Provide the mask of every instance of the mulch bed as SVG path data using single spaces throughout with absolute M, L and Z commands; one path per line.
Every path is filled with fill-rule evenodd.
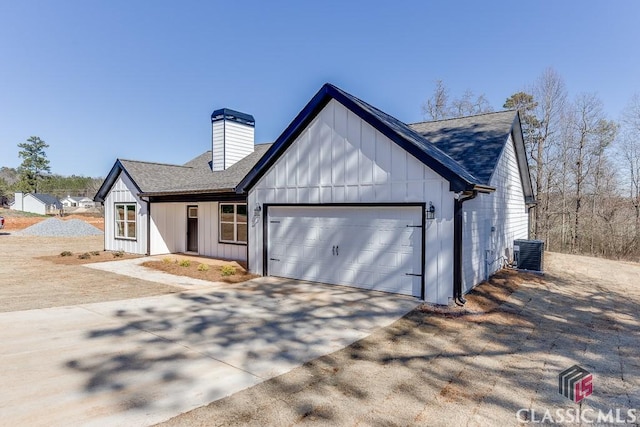
M 92 252 L 79 253 L 81 252 L 62 255 L 63 253 L 56 255 L 37 257 L 40 259 L 52 262 L 57 264 L 70 265 L 79 265 L 91 263 L 130 259 L 142 257 L 140 255 L 123 253 L 111 251 L 90 251 Z
M 181 260 L 169 258 L 159 261 L 148 261 L 143 263 L 142 266 L 165 272 L 171 274 L 189 277 L 214 282 L 239 283 L 255 278 L 259 276 L 248 273 L 241 265 L 236 262 L 227 262 L 222 265 L 214 265 L 207 263 L 201 263 L 194 261 L 190 261 L 188 266 Z M 223 275 L 222 270 L 223 266 L 230 266 L 235 270 L 235 274 Z M 201 265 L 207 267 L 200 267 Z

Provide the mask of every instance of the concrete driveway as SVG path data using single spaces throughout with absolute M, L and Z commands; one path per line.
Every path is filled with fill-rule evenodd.
M 261 278 L 246 283 L 129 300 L 4 313 L 0 314 L 0 365 L 0 417 L 3 425 L 147 425 L 159 422 L 277 376 L 320 356 L 333 352 L 367 336 L 376 329 L 388 325 L 417 306 L 419 301 L 412 298 L 350 288 L 288 281 L 280 279 Z

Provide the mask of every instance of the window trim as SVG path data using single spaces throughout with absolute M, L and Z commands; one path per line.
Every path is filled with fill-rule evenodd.
M 137 219 L 137 202 L 114 202 L 114 239 L 119 240 L 133 241 L 137 241 L 138 234 Z M 117 220 L 117 212 L 118 206 L 124 206 L 125 216 L 123 220 Z M 127 211 L 127 206 L 134 206 L 134 220 L 128 220 L 126 215 Z M 135 225 L 135 237 L 128 237 L 128 229 L 127 225 L 132 223 Z M 118 223 L 122 222 L 124 226 L 123 229 L 126 235 L 127 236 L 118 236 Z
M 220 202 L 218 210 L 218 243 L 225 244 L 230 244 L 246 246 L 248 243 L 248 222 L 249 224 L 248 209 L 246 214 L 247 218 L 246 222 L 238 222 L 238 206 L 244 206 L 247 210 L 247 203 L 239 202 L 235 203 L 235 202 L 230 203 L 226 202 Z M 226 240 L 222 239 L 222 224 L 233 224 L 234 228 L 234 234 L 235 240 Z M 222 206 L 234 205 L 234 218 L 233 222 L 229 221 L 222 221 Z M 247 228 L 247 232 L 246 241 L 237 240 L 238 234 L 238 224 L 244 224 Z

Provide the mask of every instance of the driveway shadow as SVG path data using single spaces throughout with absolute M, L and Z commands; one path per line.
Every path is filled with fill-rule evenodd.
M 114 310 L 114 303 L 87 305 L 88 310 L 110 317 L 114 326 L 90 329 L 86 335 L 87 347 L 98 349 L 66 361 L 65 367 L 86 377 L 84 391 L 91 394 L 117 392 L 110 395 L 121 407 L 154 412 L 172 408 L 180 413 L 194 407 L 193 395 L 199 393 L 199 406 L 286 372 L 306 362 L 335 351 L 365 337 L 379 327 L 389 325 L 419 304 L 416 299 L 344 287 L 287 281 L 268 283 L 259 279 L 210 291 L 192 291 L 171 295 L 119 302 L 120 307 Z
M 171 420 L 163 425 L 182 425 L 192 420 L 213 420 L 223 425 L 269 424 L 276 420 L 280 423 L 325 422 L 335 425 L 349 424 L 388 425 L 517 425 L 516 412 L 522 408 L 535 410 L 544 415 L 544 409 L 575 409 L 579 406 L 558 393 L 558 373 L 576 363 L 594 375 L 594 394 L 583 401 L 582 408 L 607 412 L 611 408 L 630 409 L 640 407 L 640 366 L 636 354 L 640 346 L 639 293 L 617 283 L 614 279 L 576 272 L 561 274 L 554 271 L 538 281 L 523 283 L 498 310 L 483 315 L 467 314 L 455 318 L 415 310 L 396 322 L 341 350 L 309 362 L 286 374 Z

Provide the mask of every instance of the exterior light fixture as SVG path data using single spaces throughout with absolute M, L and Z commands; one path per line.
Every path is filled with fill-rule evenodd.
M 429 205 L 429 206 L 426 210 L 426 218 L 427 220 L 431 220 L 435 219 L 435 208 L 430 200 Z
M 261 208 L 260 204 L 256 204 L 256 205 L 253 212 L 255 217 L 259 217 L 261 212 Z

